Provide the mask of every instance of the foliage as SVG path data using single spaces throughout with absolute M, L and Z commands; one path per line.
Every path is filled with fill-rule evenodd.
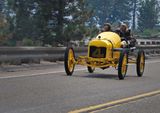
M 91 8 L 93 8 L 95 13 L 95 17 L 97 17 L 100 25 L 102 25 L 106 22 L 114 23 L 117 22 L 126 21 L 124 22 L 128 21 L 127 22 L 131 19 L 130 13 L 131 11 L 131 1 L 129 0 L 111 0 L 113 1 L 109 0 L 88 0 L 88 4 L 89 3 Z
M 26 38 L 22 40 L 22 45 L 25 46 L 33 46 L 34 44 L 34 43 L 31 39 L 27 38 Z
M 102 25 L 106 22 L 112 23 L 112 25 L 117 27 L 117 23 L 122 22 L 128 22 L 133 24 L 133 29 L 135 29 L 137 19 L 138 19 L 139 31 L 141 30 L 140 34 L 151 35 L 149 31 L 155 32 L 147 29 L 153 29 L 158 22 L 158 14 L 159 8 L 157 0 L 1 0 L 0 3 L 0 46 L 5 45 L 13 46 L 16 45 L 16 42 L 21 42 L 25 45 L 32 45 L 43 46 L 48 44 L 54 46 L 60 44 L 64 45 L 72 40 L 82 40 L 88 37 L 94 37 L 98 34 L 99 30 L 99 24 Z M 138 18 L 137 18 L 137 14 L 139 14 Z M 133 19 L 133 22 L 130 21 Z
M 130 19 L 131 15 L 130 16 L 131 9 L 131 4 L 129 0 L 116 0 L 112 3 L 114 4 L 112 10 L 112 11 L 109 17 L 109 21 L 113 22 L 111 23 L 118 21 L 122 22 L 121 21 L 125 22 L 123 21 L 128 22 L 131 18 Z
M 140 12 L 138 19 L 138 25 L 140 30 L 143 31 L 145 29 L 153 29 L 158 22 L 159 7 L 158 4 L 157 0 L 146 0 L 144 1 L 142 0 L 140 4 L 141 4 L 141 7 L 139 9 L 139 14 Z
M 140 7 L 139 2 L 140 4 L 139 0 L 131 0 L 132 12 L 132 30 L 135 31 L 137 27 L 137 21 L 136 23 L 138 12 L 139 14 L 138 7 Z
M 75 40 L 78 39 L 82 39 L 87 30 L 86 27 L 86 23 L 90 17 L 92 12 L 88 10 L 84 0 L 46 0 L 48 1 L 40 0 L 5 0 L 7 4 L 5 8 L 5 12 L 9 25 L 9 29 L 12 34 L 13 39 L 18 41 L 22 41 L 22 40 L 27 38 L 30 37 L 29 39 L 35 42 L 35 41 L 40 40 L 38 41 L 43 42 L 43 45 L 48 44 L 52 44 L 56 42 L 59 43 L 63 43 L 66 41 L 70 41 L 71 39 Z
M 159 35 L 160 31 L 160 29 L 146 29 L 142 32 L 138 32 L 137 34 L 141 36 L 149 37 L 153 37 L 157 35 Z
M 76 4 L 73 2 L 67 5 L 69 6 L 64 13 L 65 15 L 66 13 L 65 17 L 70 17 L 73 19 L 65 18 L 64 21 L 64 27 L 63 27 L 65 40 L 63 41 L 67 41 L 67 42 L 71 40 L 71 39 L 74 40 L 80 40 L 85 37 L 88 31 L 88 28 L 86 24 L 89 19 L 92 15 L 92 11 L 87 8 L 85 2 L 85 0 L 76 0 L 77 3 Z

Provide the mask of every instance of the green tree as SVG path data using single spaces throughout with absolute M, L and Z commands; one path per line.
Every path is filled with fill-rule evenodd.
M 57 34 L 58 19 L 57 16 L 59 11 L 58 10 L 59 6 L 58 4 L 58 0 L 46 0 L 48 1 L 40 0 L 36 0 L 37 2 L 37 6 L 36 10 L 37 10 L 34 16 L 35 18 L 35 25 L 37 26 L 37 30 L 36 33 L 39 34 L 39 38 L 41 38 L 38 40 L 43 40 L 41 41 L 45 44 L 52 44 L 54 40 L 55 41 Z
M 139 2 L 139 0 L 131 0 L 132 8 L 132 29 L 133 31 L 136 30 L 136 24 L 137 26 L 136 20 L 138 12 Z
M 22 40 L 24 38 L 28 38 L 37 39 L 38 36 L 39 38 L 39 34 L 37 37 L 36 35 L 37 33 L 36 32 L 38 27 L 36 25 L 35 14 L 37 10 L 36 8 L 38 4 L 37 4 L 35 0 L 27 0 L 29 1 L 23 0 L 15 0 L 13 5 L 13 9 L 15 14 L 15 23 L 14 34 L 14 38 L 16 38 L 18 40 Z
M 124 22 L 128 22 L 131 18 L 130 11 L 131 13 L 131 4 L 130 0 L 114 0 L 113 3 L 112 10 L 109 16 L 109 21 L 113 23 L 116 22 L 122 22 L 120 21 Z
M 14 39 L 18 40 L 22 40 L 28 38 L 32 39 L 33 41 L 40 40 L 45 44 L 52 44 L 53 42 L 54 41 L 60 43 L 64 43 L 65 40 L 69 41 L 69 40 L 77 38 L 78 39 L 83 37 L 82 34 L 85 34 L 86 30 L 86 23 L 89 18 L 91 14 L 89 10 L 88 11 L 84 0 L 46 0 L 48 1 L 41 0 L 27 0 L 29 1 L 23 0 L 8 0 L 8 5 L 12 11 L 13 12 L 9 14 L 14 14 L 14 15 L 11 20 L 13 24 L 14 23 L 12 27 Z M 70 28 L 75 28 L 73 29 Z
M 109 0 L 88 0 L 88 4 L 90 4 L 90 7 L 93 8 L 95 13 L 94 17 L 98 17 L 99 23 L 101 25 L 102 25 L 106 22 L 115 23 L 115 22 L 128 21 L 131 19 L 131 14 L 130 16 L 131 8 L 131 1 L 129 0 L 111 0 L 113 1 Z
M 67 8 L 65 12 L 65 16 L 68 17 L 70 17 L 70 19 L 68 18 L 65 19 L 64 26 L 64 36 L 66 41 L 70 41 L 71 39 L 74 40 L 80 40 L 85 37 L 86 37 L 88 33 L 88 29 L 86 24 L 87 24 L 88 21 L 92 15 L 92 11 L 87 8 L 87 3 L 86 5 L 85 0 L 75 0 L 75 3 L 70 3 L 70 7 Z
M 139 13 L 138 22 L 139 30 L 143 31 L 145 29 L 153 29 L 158 22 L 158 14 L 159 10 L 158 1 L 156 0 L 144 0 L 146 1 L 141 1 L 140 5 L 142 6 L 139 8 Z
M 99 21 L 100 26 L 101 25 L 105 24 L 103 23 L 105 22 L 109 19 L 109 15 L 110 16 L 113 9 L 113 1 L 109 0 L 87 0 L 86 2 L 88 3 L 89 7 L 89 8 L 93 9 L 94 13 L 94 16 L 92 20 L 90 21 L 95 21 L 93 20 L 98 21 Z
M 5 14 L 5 3 L 6 1 L 5 0 L 1 0 L 0 3 L 0 45 L 3 45 L 4 42 L 7 41 L 8 38 L 10 38 L 9 28 L 9 24 L 7 20 L 7 18 Z

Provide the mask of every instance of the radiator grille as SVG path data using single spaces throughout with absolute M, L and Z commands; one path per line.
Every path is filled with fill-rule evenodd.
M 106 56 L 106 48 L 104 47 L 100 47 L 90 46 L 90 51 L 89 56 L 93 58 L 105 58 Z

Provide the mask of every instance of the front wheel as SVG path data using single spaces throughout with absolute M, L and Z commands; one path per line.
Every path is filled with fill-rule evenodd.
M 128 64 L 128 57 L 127 52 L 123 51 L 120 53 L 120 55 L 118 67 L 118 76 L 120 80 L 123 80 L 125 77 L 127 72 Z
M 93 73 L 95 70 L 95 68 L 88 66 L 87 68 L 89 73 Z
M 138 77 L 142 77 L 144 72 L 145 64 L 145 54 L 143 50 L 139 50 L 141 51 L 138 51 L 137 62 L 136 61 L 137 75 Z
M 75 65 L 75 56 L 74 51 L 72 47 L 70 47 L 66 49 L 64 57 L 64 67 L 67 75 L 70 76 L 73 74 Z

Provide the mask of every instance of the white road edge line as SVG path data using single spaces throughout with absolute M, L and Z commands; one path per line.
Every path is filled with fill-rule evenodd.
M 27 77 L 38 76 L 48 74 L 62 73 L 66 72 L 64 71 L 54 71 L 52 72 L 38 73 L 27 75 L 19 75 L 13 76 L 15 75 L 12 76 L 0 77 L 0 79 L 4 79 L 15 78 Z M 147 61 L 146 64 L 156 63 L 160 63 L 160 61 Z M 87 69 L 85 68 L 81 68 L 83 69 L 75 69 L 75 71 L 82 71 Z M 133 65 L 135 64 L 131 64 L 129 65 Z
M 4 79 L 15 78 L 28 77 L 37 76 L 51 74 L 60 73 L 64 73 L 66 71 L 54 71 L 52 72 L 48 72 L 42 73 L 38 73 L 27 75 L 19 75 L 13 76 L 15 75 L 12 76 L 0 77 L 0 79 Z M 82 71 L 87 69 L 77 69 L 74 71 Z
M 157 61 L 147 61 L 146 64 L 156 63 L 160 63 L 160 60 L 155 60 Z

